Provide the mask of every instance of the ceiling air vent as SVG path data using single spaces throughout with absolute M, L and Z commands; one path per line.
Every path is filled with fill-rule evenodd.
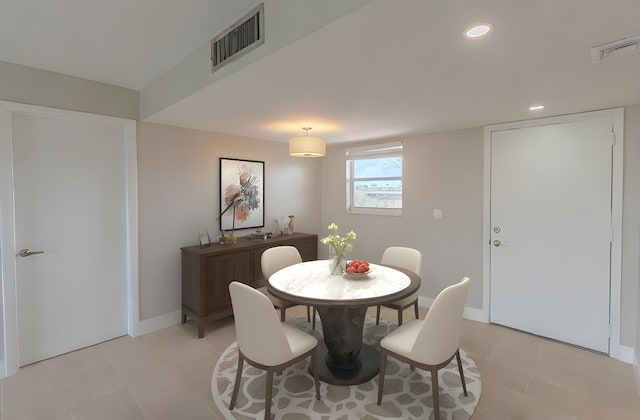
M 211 44 L 211 51 L 212 73 L 225 64 L 239 58 L 264 43 L 264 3 L 261 3 L 227 29 L 212 39 Z
M 640 36 L 635 36 L 637 37 L 628 38 L 591 48 L 592 63 L 598 63 L 612 60 L 626 56 L 636 54 L 640 51 Z

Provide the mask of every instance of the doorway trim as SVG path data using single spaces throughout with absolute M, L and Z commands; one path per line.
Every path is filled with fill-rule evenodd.
M 2 289 L 1 301 L 2 317 L 2 351 L 0 365 L 0 378 L 17 373 L 19 366 L 17 308 L 17 295 L 15 261 L 16 246 L 15 241 L 15 215 L 12 138 L 12 114 L 24 114 L 39 117 L 55 118 L 74 121 L 96 122 L 114 125 L 122 128 L 125 134 L 126 190 L 126 237 L 127 305 L 128 309 L 127 320 L 128 334 L 133 336 L 139 323 L 138 234 L 137 152 L 136 139 L 136 121 L 127 119 L 10 102 L 0 100 L 0 277 Z
M 624 107 L 605 110 L 588 112 L 485 126 L 484 131 L 484 177 L 483 240 L 483 307 L 487 318 L 490 323 L 491 247 L 490 241 L 491 217 L 491 138 L 493 132 L 523 128 L 566 123 L 599 118 L 611 118 L 615 135 L 612 160 L 612 233 L 610 282 L 610 309 L 609 313 L 610 335 L 609 356 L 616 359 L 621 360 L 621 353 L 620 336 L 622 257 L 622 221 L 623 199 L 623 166 L 624 132 Z

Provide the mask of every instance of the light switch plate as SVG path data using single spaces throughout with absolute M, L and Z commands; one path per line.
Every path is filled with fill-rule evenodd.
M 433 218 L 436 219 L 442 219 L 443 217 L 443 213 L 442 209 L 433 209 Z

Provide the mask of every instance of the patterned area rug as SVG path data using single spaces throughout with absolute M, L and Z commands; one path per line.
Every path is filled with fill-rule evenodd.
M 312 378 L 308 371 L 308 359 L 290 367 L 279 375 L 274 375 L 272 414 L 276 420 L 296 420 L 301 419 L 326 420 L 385 419 L 433 419 L 430 373 L 418 369 L 411 371 L 408 365 L 388 357 L 382 406 L 377 406 L 378 378 L 360 385 L 346 386 L 336 386 L 320 382 L 320 401 L 316 401 Z M 233 342 L 223 353 L 217 362 L 212 377 L 211 388 L 215 403 L 227 419 L 262 419 L 264 415 L 264 405 L 266 378 L 265 372 L 245 363 L 240 390 L 234 411 L 228 409 L 237 367 L 237 342 Z M 481 391 L 480 373 L 474 361 L 461 348 L 460 352 L 469 396 L 464 397 L 455 358 L 447 367 L 439 371 L 440 401 L 441 420 L 458 420 L 469 419 L 478 404 Z M 374 318 L 366 318 L 363 342 L 378 346 L 381 339 L 398 326 L 385 321 L 376 326 Z M 292 318 L 288 323 L 321 338 L 321 331 L 312 332 L 305 318 Z M 319 321 L 315 328 L 321 329 Z

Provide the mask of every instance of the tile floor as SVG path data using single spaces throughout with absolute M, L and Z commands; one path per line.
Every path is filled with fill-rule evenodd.
M 119 419 L 176 420 L 223 419 L 210 394 L 210 378 L 217 358 L 235 339 L 233 322 L 231 318 L 208 324 L 205 338 L 198 339 L 194 322 L 167 328 L 138 338 L 124 337 L 24 367 L 19 374 L 1 380 L 1 404 L 0 419 L 5 420 L 86 420 Z M 483 376 L 482 396 L 472 420 L 534 419 L 547 420 L 563 419 L 640 420 L 640 400 L 632 366 L 598 354 L 502 327 L 465 320 L 461 347 L 477 362 Z M 303 316 L 304 308 L 288 309 L 288 316 Z M 395 320 L 395 312 L 383 311 L 383 318 Z

